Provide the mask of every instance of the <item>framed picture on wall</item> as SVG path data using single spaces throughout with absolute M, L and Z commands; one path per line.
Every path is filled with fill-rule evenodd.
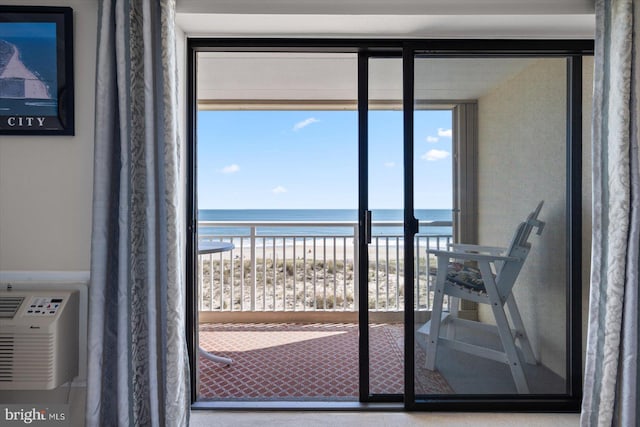
M 0 134 L 27 135 L 74 135 L 73 36 L 73 10 L 68 7 L 52 7 L 0 6 Z

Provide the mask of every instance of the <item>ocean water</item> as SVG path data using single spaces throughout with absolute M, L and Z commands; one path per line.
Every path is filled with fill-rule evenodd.
M 320 222 L 327 221 L 350 222 L 357 223 L 357 209 L 275 209 L 269 210 L 249 209 L 247 210 L 200 210 L 198 214 L 199 221 L 264 222 L 276 221 L 289 222 Z M 310 226 L 300 226 L 280 227 L 262 226 L 256 229 L 257 236 L 353 236 L 353 227 L 331 226 L 314 227 Z M 376 221 L 390 221 L 401 222 L 403 218 L 403 210 L 372 210 L 372 218 L 374 223 L 372 231 L 374 236 L 395 235 L 402 235 L 403 229 L 402 225 L 394 226 L 376 226 Z M 250 236 L 250 227 L 239 226 L 223 227 L 204 226 L 199 228 L 199 235 L 216 236 Z M 421 221 L 452 221 L 452 213 L 451 209 L 418 209 L 415 213 L 417 219 Z M 420 235 L 451 235 L 452 227 L 431 227 L 421 226 Z

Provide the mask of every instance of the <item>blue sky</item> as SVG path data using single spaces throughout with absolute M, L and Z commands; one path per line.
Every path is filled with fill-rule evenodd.
M 198 209 L 356 209 L 358 197 L 357 167 L 358 153 L 357 111 L 200 111 L 198 117 Z M 451 209 L 451 111 L 416 111 L 414 136 L 415 206 L 420 209 Z M 369 200 L 371 209 L 401 209 L 403 201 L 402 111 L 371 111 L 369 133 Z

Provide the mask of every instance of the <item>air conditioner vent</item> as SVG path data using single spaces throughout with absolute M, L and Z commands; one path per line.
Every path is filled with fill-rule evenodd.
M 9 319 L 13 318 L 23 301 L 25 297 L 8 297 L 0 297 L 0 318 L 9 318 Z
M 22 291 L 11 290 L 6 292 L 0 291 L 0 390 L 52 390 L 73 379 L 78 371 L 78 291 L 58 291 L 54 290 Z
M 13 381 L 13 358 L 15 340 L 13 336 L 14 335 L 0 334 L 0 382 L 9 382 Z

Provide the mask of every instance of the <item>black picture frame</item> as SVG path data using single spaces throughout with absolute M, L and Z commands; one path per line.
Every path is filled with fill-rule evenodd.
M 0 135 L 74 135 L 74 91 L 73 68 L 73 9 L 66 7 L 11 6 L 0 6 Z

